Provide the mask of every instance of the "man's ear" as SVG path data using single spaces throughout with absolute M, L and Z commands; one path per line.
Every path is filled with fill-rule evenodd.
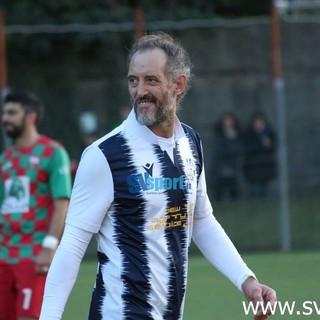
M 30 111 L 28 112 L 27 113 L 27 118 L 29 122 L 29 123 L 33 123 L 33 124 L 37 123 L 37 120 L 38 116 L 36 112 Z
M 176 87 L 175 92 L 177 95 L 178 96 L 182 94 L 186 88 L 188 79 L 187 78 L 184 74 L 180 75 L 176 82 Z

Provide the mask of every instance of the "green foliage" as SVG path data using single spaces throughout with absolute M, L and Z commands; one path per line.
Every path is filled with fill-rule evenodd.
M 158 0 L 151 1 L 147 0 L 134 1 L 126 0 L 93 0 L 89 1 L 83 0 L 58 0 L 54 1 L 48 0 L 37 1 L 29 0 L 23 0 L 15 1 L 5 0 L 4 6 L 9 14 L 7 19 L 9 24 L 70 23 L 86 23 L 111 22 L 130 21 L 133 17 L 134 5 L 140 3 L 144 10 L 144 15 L 146 20 L 151 20 L 156 19 L 160 20 L 167 19 L 186 19 L 212 17 L 219 14 L 226 15 L 254 15 L 268 14 L 271 0 L 262 0 L 258 1 L 252 0 Z
M 183 1 L 179 0 L 156 0 L 152 1 L 146 0 L 137 1 L 113 0 L 94 0 L 90 1 L 82 0 L 58 0 L 54 1 L 48 0 L 37 1 L 29 0 L 12 1 L 6 0 L 5 4 L 7 25 L 34 25 L 53 24 L 57 25 L 72 24 L 93 24 L 109 22 L 133 22 L 134 16 L 134 3 L 140 2 L 144 10 L 144 17 L 146 21 L 161 20 L 175 20 L 201 18 L 211 18 L 220 13 L 224 15 L 230 14 L 235 15 L 268 13 L 269 0 L 256 1 L 252 0 L 220 0 L 216 1 L 196 0 Z M 61 53 L 68 56 L 68 51 L 75 50 L 77 54 L 96 59 L 104 47 L 112 45 L 112 36 L 97 32 L 88 34 L 84 33 L 73 33 L 70 39 L 70 33 L 56 34 L 43 33 L 36 36 L 28 34 L 20 34 L 8 35 L 9 48 L 11 46 L 10 58 L 16 62 L 19 58 L 37 61 Z M 25 55 L 14 54 L 23 51 Z
M 268 15 L 270 12 L 271 4 L 271 0 L 258 0 L 260 1 L 254 0 L 215 0 L 215 7 L 217 14 L 225 16 L 247 16 L 264 15 Z
M 32 24 L 47 23 L 95 23 L 105 21 L 110 21 L 120 17 L 124 18 L 124 16 L 129 10 L 131 8 L 123 4 L 127 1 L 111 1 L 95 0 L 89 1 L 81 0 L 77 1 L 73 0 L 58 0 L 54 1 L 48 0 L 37 1 L 29 0 L 22 0 L 18 1 L 8 1 L 5 7 L 7 12 L 11 14 L 8 15 L 8 24 L 21 24 L 28 23 Z

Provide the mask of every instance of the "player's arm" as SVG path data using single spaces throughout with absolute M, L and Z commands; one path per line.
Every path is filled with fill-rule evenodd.
M 53 214 L 47 234 L 42 244 L 42 249 L 40 253 L 37 258 L 36 269 L 37 273 L 46 273 L 48 270 L 53 258 L 55 250 L 58 246 L 64 227 L 67 210 L 68 210 L 69 200 L 68 198 L 64 198 L 60 199 L 56 199 L 54 202 L 54 210 Z
M 42 320 L 61 319 L 65 305 L 76 280 L 78 273 L 80 264 L 92 235 L 98 232 L 101 224 L 107 213 L 109 207 L 113 200 L 114 195 L 112 175 L 106 159 L 99 148 L 93 146 L 86 149 L 79 165 L 76 175 L 67 215 L 66 223 L 61 242 L 55 254 L 47 277 L 40 319 Z
M 59 199 L 54 200 L 54 212 L 47 234 L 52 236 L 58 239 L 60 239 L 63 231 L 64 225 L 69 203 L 69 198 L 63 198 Z
M 243 293 L 247 300 L 258 304 L 258 310 L 254 317 L 255 320 L 262 320 L 267 318 L 276 300 L 276 292 L 271 288 L 263 284 L 259 283 L 252 271 L 247 266 L 226 234 L 218 222 L 214 218 L 213 214 L 195 221 L 193 236 L 195 242 L 208 261 L 212 264 L 223 274 L 233 282 Z M 265 312 L 267 304 L 270 308 Z
M 59 146 L 54 152 L 50 160 L 48 167 L 48 172 L 51 197 L 53 198 L 54 206 L 53 214 L 50 221 L 50 224 L 42 244 L 43 247 L 37 259 L 36 270 L 39 273 L 46 273 L 51 263 L 55 251 L 59 243 L 63 230 L 71 192 L 71 183 L 70 160 L 68 155 L 65 149 Z
M 247 299 L 254 302 L 261 301 L 264 303 L 270 302 L 272 306 L 276 300 L 276 294 L 273 289 L 259 283 L 254 274 L 243 260 L 230 239 L 222 227 L 212 214 L 212 208 L 207 195 L 204 172 L 202 172 L 199 183 L 193 231 L 193 239 L 200 250 L 210 263 L 215 266 L 218 270 L 233 282 L 244 294 Z M 254 320 L 259 320 L 266 319 L 266 315 L 262 315 L 260 308 Z
M 67 224 L 64 231 L 60 244 L 56 252 L 47 277 L 42 307 L 41 311 L 40 320 L 61 320 L 65 305 L 72 289 L 76 281 L 82 259 L 92 236 L 92 233 Z
M 235 284 L 240 290 L 243 283 L 250 276 L 255 278 L 254 273 L 248 268 L 222 227 L 211 213 L 203 218 L 194 219 L 193 235 L 193 239 L 196 244 L 208 261 L 212 264 L 223 274 Z

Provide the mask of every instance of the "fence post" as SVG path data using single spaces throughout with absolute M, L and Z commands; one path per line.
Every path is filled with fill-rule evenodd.
M 272 48 L 273 74 L 273 82 L 275 93 L 275 101 L 276 105 L 278 142 L 277 147 L 279 183 L 280 219 L 280 227 L 281 249 L 288 252 L 291 248 L 291 234 L 289 200 L 289 190 L 288 173 L 287 156 L 286 113 L 285 88 L 285 82 L 282 75 L 281 53 L 280 24 L 278 11 L 276 5 L 273 3 L 272 8 L 271 16 Z
M 2 11 L 0 11 L 0 111 L 1 109 L 3 104 L 3 100 L 8 91 L 7 76 L 7 70 L 6 49 L 5 28 L 5 13 Z M 8 146 L 8 140 L 1 127 L 1 139 L 0 146 L 1 144 L 0 151 L 1 151 Z

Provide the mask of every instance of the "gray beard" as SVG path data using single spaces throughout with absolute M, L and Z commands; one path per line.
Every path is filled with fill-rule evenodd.
M 137 104 L 137 102 L 134 103 L 134 109 L 137 121 L 141 124 L 146 126 L 149 127 L 153 126 L 157 126 L 164 123 L 169 122 L 173 119 L 174 119 L 173 109 L 168 106 L 173 106 L 173 102 L 171 97 L 170 99 L 168 93 L 162 101 L 157 101 L 156 104 L 156 111 L 152 113 L 148 112 L 147 110 L 143 109 L 140 111 L 138 111 Z
M 138 112 L 137 109 L 138 108 L 135 108 L 135 112 L 137 121 L 142 125 L 144 125 L 148 127 L 156 125 L 160 122 L 157 116 L 157 113 L 150 114 L 146 111 L 148 110 L 142 110 Z

